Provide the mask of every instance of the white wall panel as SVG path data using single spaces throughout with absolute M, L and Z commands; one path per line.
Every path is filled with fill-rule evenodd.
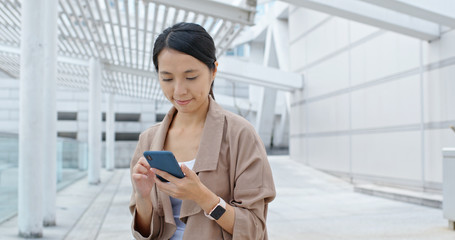
M 5 88 L 4 89 L 0 89 L 0 99 L 8 99 L 10 96 L 10 90 Z
M 343 20 L 336 17 L 331 18 L 302 38 L 295 39 L 304 32 L 307 26 L 313 25 L 325 19 L 322 15 L 314 16 L 301 9 L 292 12 L 289 20 L 291 36 L 291 70 L 304 74 L 304 94 L 294 94 L 292 103 L 301 102 L 304 98 L 307 103 L 292 107 L 291 112 L 291 149 L 291 156 L 318 168 L 340 171 L 345 164 L 329 154 L 335 152 L 342 155 L 351 148 L 354 173 L 364 176 L 380 177 L 386 181 L 389 177 L 391 183 L 397 183 L 396 179 L 402 179 L 401 184 L 419 184 L 422 179 L 422 146 L 421 133 L 418 129 L 421 119 L 421 96 L 419 66 L 422 61 L 424 65 L 432 62 L 436 69 L 424 74 L 424 120 L 431 129 L 425 131 L 425 178 L 428 184 L 441 182 L 441 147 L 455 147 L 455 133 L 448 129 L 439 129 L 442 122 L 455 120 L 455 65 L 442 67 L 434 63 L 455 57 L 455 30 L 443 34 L 441 39 L 430 42 L 423 42 L 417 39 L 386 31 L 380 33 L 378 28 L 368 26 L 361 23 Z M 336 137 L 337 132 L 345 133 L 351 124 L 353 131 L 351 147 Z M 349 79 L 354 91 L 341 95 L 335 95 L 312 101 L 316 97 L 342 89 L 349 89 Z M 404 131 L 400 129 L 386 128 L 403 125 L 418 128 L 413 131 Z M 395 77 L 410 70 L 414 72 L 399 79 Z M 375 133 L 366 133 L 361 129 L 376 129 Z M 372 82 L 389 78 L 387 82 Z M 299 137 L 295 136 L 297 132 L 306 136 Z M 349 107 L 353 113 L 349 117 Z M 357 44 L 360 39 L 366 41 Z
M 309 98 L 332 92 L 337 90 L 344 89 L 349 87 L 349 56 L 348 52 L 344 52 L 310 69 L 306 71 L 305 78 L 305 84 L 307 91 L 307 95 Z
M 77 121 L 59 121 L 57 122 L 57 126 L 56 128 L 58 132 L 77 132 L 78 130 L 78 125 Z
M 349 129 L 349 100 L 348 95 L 344 94 L 339 96 L 314 102 L 308 103 L 308 112 L 306 113 L 308 118 L 308 131 L 311 133 L 327 132 L 334 131 L 345 130 Z
M 303 109 L 300 107 L 291 107 L 290 118 L 290 135 L 294 135 L 304 133 L 305 119 L 303 116 Z
M 296 90 L 291 93 L 291 104 L 297 103 L 298 102 L 304 99 L 304 92 L 308 91 L 305 89 L 303 90 Z M 304 80 L 304 89 L 306 85 L 306 80 Z
M 19 121 L 19 111 L 17 110 L 10 110 L 10 114 L 9 116 L 10 120 L 17 121 Z
M 455 134 L 451 129 L 445 128 L 447 129 L 439 129 L 429 130 L 425 131 L 425 146 L 426 150 L 425 159 L 425 177 L 426 181 L 434 182 L 438 183 L 442 183 L 442 148 L 455 147 Z
M 428 62 L 432 63 L 452 57 L 455 57 L 455 30 L 451 30 L 451 31 L 444 34 L 443 37 L 437 40 L 432 41 L 432 42 L 428 47 Z
M 4 132 L 13 133 L 18 133 L 19 121 L 4 120 L 0 120 L 0 131 Z
M 154 124 L 146 124 L 149 126 L 145 128 L 141 128 L 142 126 L 143 125 L 139 122 L 116 122 L 115 124 L 115 128 L 116 132 L 143 132 L 150 126 Z M 102 128 L 105 129 L 105 127 Z
M 349 136 L 335 136 L 333 137 L 316 137 L 307 139 L 308 143 L 309 165 L 317 168 L 331 171 L 344 172 L 349 172 Z
M 356 85 L 402 72 L 414 68 L 419 67 L 420 45 L 419 40 L 393 33 L 388 32 L 356 47 L 351 50 L 351 66 L 352 85 Z
M 354 174 L 370 175 L 380 177 L 387 177 L 396 179 L 417 180 L 421 180 L 421 153 L 420 132 L 396 132 L 394 133 L 364 134 L 352 136 L 352 169 Z
M 306 38 L 303 38 L 295 42 L 290 45 L 290 55 L 289 53 L 290 59 L 290 71 L 294 71 L 295 72 L 306 65 L 307 63 Z
M 307 54 L 307 63 L 310 64 L 344 47 L 348 46 L 349 43 L 348 20 L 343 19 L 335 17 L 328 21 L 322 26 L 313 31 L 311 34 L 306 37 L 307 41 L 306 56 Z
M 373 33 L 378 31 L 379 29 L 375 27 L 357 22 L 353 21 L 349 21 L 350 33 L 350 42 L 353 43 Z
M 290 158 L 296 161 L 298 161 L 302 162 L 302 154 L 300 153 L 301 143 L 301 138 L 291 137 L 290 140 L 289 148 Z
M 88 120 L 86 121 L 79 121 L 77 122 L 78 126 L 78 131 L 80 132 L 84 132 L 88 133 Z M 87 141 L 86 139 L 85 141 Z
M 77 109 L 80 110 L 85 111 L 89 112 L 88 111 L 89 104 L 87 100 L 89 99 L 87 98 L 88 99 L 78 101 L 74 103 L 77 103 Z
M 424 96 L 425 102 L 425 121 L 432 122 L 455 120 L 455 65 L 435 70 L 426 73 L 424 80 L 425 92 Z
M 10 88 L 17 89 L 19 88 L 19 80 L 11 78 L 0 78 L 0 89 Z
M 19 107 L 19 98 L 13 99 L 0 98 L 0 105 L 3 110 L 17 110 Z
M 58 112 L 61 111 L 75 111 L 79 109 L 79 105 L 81 105 L 77 102 L 72 101 L 64 100 L 57 99 L 56 108 Z M 85 102 L 86 105 L 89 105 L 87 104 L 89 103 Z
M 140 104 L 132 103 L 124 103 L 120 102 L 122 103 L 117 103 L 115 106 L 115 112 L 123 112 L 128 113 L 141 111 L 142 109 Z M 151 108 L 150 110 L 152 110 Z
M 17 89 L 11 89 L 9 95 L 9 97 L 14 98 L 19 98 L 19 90 Z
M 10 118 L 10 110 L 6 110 L 0 109 L 0 120 L 9 120 Z
M 69 91 L 57 91 L 56 95 L 56 99 L 60 100 L 58 101 L 65 100 L 74 100 L 74 96 L 75 94 L 73 92 Z
M 352 92 L 352 129 L 374 128 L 410 124 L 415 124 L 420 122 L 420 89 L 419 76 L 413 76 L 393 81 Z
M 294 30 L 289 32 L 289 38 L 291 42 L 296 40 L 300 35 L 307 33 L 311 29 L 329 16 L 329 15 L 319 12 L 307 9 L 302 8 L 298 8 L 296 11 L 291 10 L 291 14 L 289 16 L 290 22 L 289 28 Z

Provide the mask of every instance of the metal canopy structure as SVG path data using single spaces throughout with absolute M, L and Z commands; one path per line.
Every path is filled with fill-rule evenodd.
M 438 39 L 444 30 L 455 26 L 455 4 L 452 0 L 445 3 L 452 4 L 444 9 L 436 9 L 433 5 L 431 1 L 413 0 L 338 0 L 334 1 L 330 0 L 282 0 L 283 1 L 301 7 L 307 8 L 370 25 L 387 30 L 396 32 L 423 40 L 430 41 Z
M 164 99 L 161 93 L 152 62 L 152 51 L 154 41 L 160 32 L 178 22 L 193 22 L 202 25 L 214 39 L 217 49 L 217 55 L 221 56 L 230 46 L 233 41 L 246 25 L 253 25 L 255 6 L 234 6 L 210 0 L 174 0 L 170 1 L 164 0 L 58 0 L 58 85 L 83 89 L 88 89 L 88 60 L 92 58 L 98 59 L 103 65 L 103 75 L 102 90 L 106 92 L 139 98 L 160 100 Z M 21 17 L 21 0 L 0 0 L 0 69 L 15 78 L 19 77 Z

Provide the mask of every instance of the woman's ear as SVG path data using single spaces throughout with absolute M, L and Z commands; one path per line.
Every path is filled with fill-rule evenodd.
M 214 80 L 216 76 L 218 66 L 218 62 L 216 60 L 214 63 L 215 68 L 214 66 L 214 69 L 212 71 L 212 75 L 211 82 L 213 83 Z

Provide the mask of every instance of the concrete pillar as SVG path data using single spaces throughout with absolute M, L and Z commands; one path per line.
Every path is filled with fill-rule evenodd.
M 88 132 L 89 130 L 88 139 L 88 150 L 89 154 L 88 159 L 88 178 L 89 184 L 100 184 L 101 154 L 101 87 L 102 75 L 101 64 L 98 60 L 92 59 L 90 60 L 89 81 L 89 121 Z
M 43 59 L 45 58 L 44 29 L 41 27 L 45 25 L 46 6 L 44 0 L 23 0 L 21 10 L 21 43 L 20 82 L 19 125 L 18 194 L 18 224 L 19 236 L 30 238 L 34 237 L 38 238 L 42 237 L 43 231 L 43 176 L 44 154 L 45 141 L 44 140 L 44 96 L 43 91 L 45 87 L 44 75 L 43 73 L 45 65 Z
M 108 94 L 107 106 L 106 117 L 106 169 L 110 171 L 114 170 L 115 168 L 115 122 L 114 101 L 114 96 L 111 92 L 111 94 Z
M 44 91 L 44 137 L 45 141 L 44 150 L 44 188 L 43 201 L 44 207 L 43 226 L 56 226 L 56 203 L 57 181 L 56 165 L 57 157 L 57 151 L 56 147 L 57 141 L 57 120 L 56 99 L 57 59 L 57 20 L 58 16 L 57 7 L 57 0 L 45 0 L 45 4 L 47 12 L 44 17 L 44 23 L 42 31 L 44 31 L 44 40 L 45 56 L 43 60 L 45 66 L 44 71 L 44 78 L 45 84 Z

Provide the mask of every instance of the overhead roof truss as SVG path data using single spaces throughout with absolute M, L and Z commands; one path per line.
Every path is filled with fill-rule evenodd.
M 153 43 L 160 32 L 178 22 L 194 22 L 203 26 L 214 39 L 217 49 L 217 55 L 221 56 L 228 48 L 245 26 L 253 24 L 255 6 L 247 8 L 229 5 L 210 0 L 170 0 L 58 0 L 58 49 L 59 61 L 64 58 L 86 61 L 91 58 L 99 59 L 105 66 L 102 90 L 107 92 L 148 99 L 163 99 L 157 83 L 153 65 L 152 56 Z M 18 61 L 21 28 L 20 17 L 21 0 L 0 0 L 0 51 L 5 50 L 0 56 L 0 69 L 12 76 L 19 77 L 19 59 Z M 87 69 L 87 66 L 66 62 L 58 63 L 58 79 L 61 85 L 80 88 L 88 88 L 88 73 L 80 67 Z

